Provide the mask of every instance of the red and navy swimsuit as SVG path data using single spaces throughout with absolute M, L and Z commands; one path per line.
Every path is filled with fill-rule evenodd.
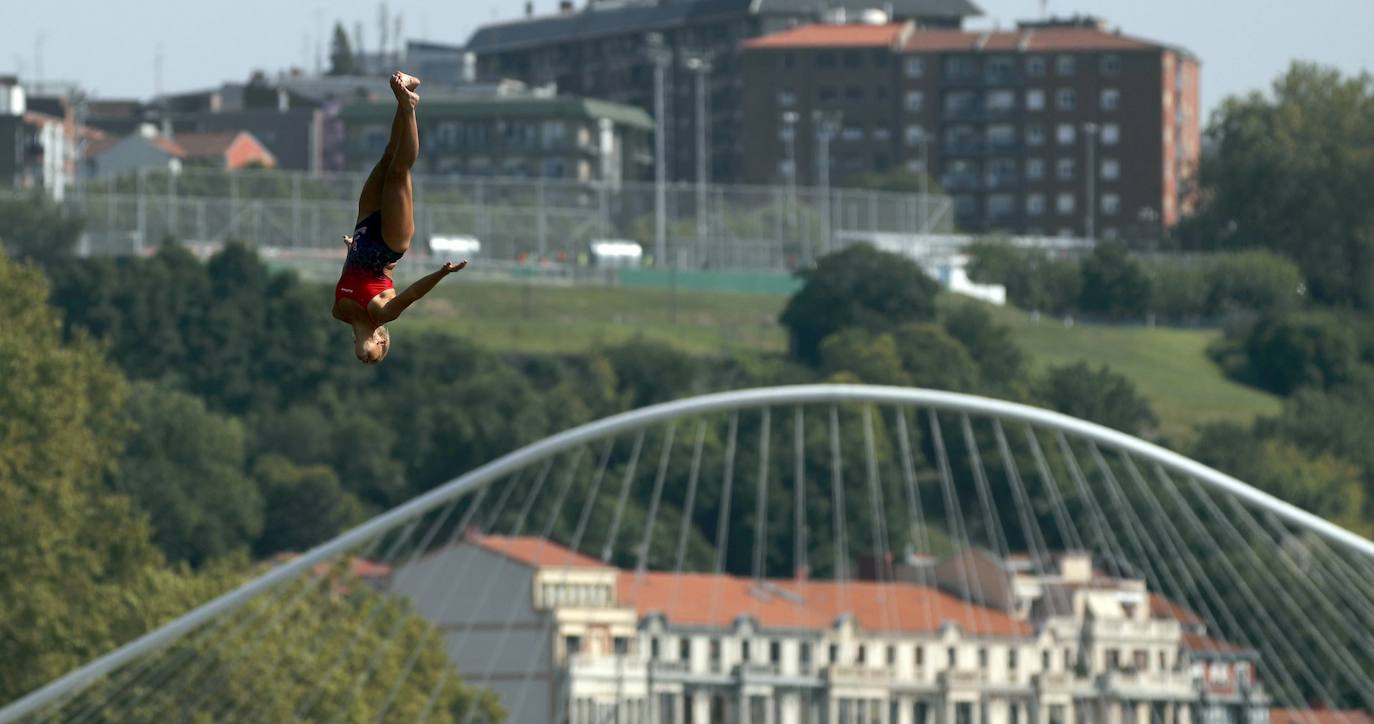
M 386 273 L 386 268 L 400 260 L 404 254 L 391 250 L 383 241 L 381 230 L 381 214 L 380 210 L 364 218 L 356 227 L 335 293 L 335 299 L 348 298 L 353 300 L 366 310 L 369 302 L 379 294 L 394 287 L 392 280 Z

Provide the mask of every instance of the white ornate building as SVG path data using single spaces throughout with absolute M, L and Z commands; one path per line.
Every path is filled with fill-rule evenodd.
M 930 585 L 913 582 L 759 580 L 723 575 L 624 571 L 540 539 L 471 535 L 462 544 L 432 552 L 393 572 L 389 587 L 410 597 L 419 611 L 442 629 L 450 656 L 466 680 L 498 692 L 513 722 L 825 724 L 1219 724 L 1213 720 L 1197 721 L 1202 692 L 1198 669 L 1184 638 L 1202 635 L 1199 622 L 1146 590 L 1142 581 L 1102 576 L 1086 555 L 1066 554 L 1038 566 L 1023 557 L 1004 561 L 975 550 L 922 571 Z M 1259 690 L 1253 711 L 1268 711 Z M 1268 724 L 1257 715 L 1240 724 Z

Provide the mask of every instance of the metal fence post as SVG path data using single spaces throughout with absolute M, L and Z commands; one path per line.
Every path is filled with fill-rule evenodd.
M 135 254 L 141 256 L 144 250 L 146 239 L 146 190 L 145 186 L 147 167 L 140 167 L 136 176 L 136 205 L 137 215 L 136 219 L 137 231 Z
M 548 257 L 546 205 L 546 190 L 544 180 L 542 176 L 537 180 L 536 191 L 536 216 L 538 256 L 541 260 Z

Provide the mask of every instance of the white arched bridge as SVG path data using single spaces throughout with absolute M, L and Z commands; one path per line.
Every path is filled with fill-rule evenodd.
M 298 556 L 279 559 L 257 577 L 0 709 L 0 721 L 354 721 L 849 724 L 1356 724 L 1374 705 L 1374 543 L 1193 460 L 1103 426 L 1024 405 L 940 391 L 847 385 L 813 385 L 725 392 L 647 407 L 580 426 L 510 453 Z

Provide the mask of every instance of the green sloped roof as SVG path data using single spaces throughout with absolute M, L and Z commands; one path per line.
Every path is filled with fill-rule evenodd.
M 561 119 L 608 119 L 615 123 L 644 130 L 653 130 L 654 124 L 648 113 L 637 107 L 604 101 L 573 96 L 549 97 L 486 97 L 421 100 L 420 115 L 433 119 L 438 118 L 458 120 L 487 119 L 532 120 Z M 387 120 L 394 114 L 395 104 L 387 102 L 350 104 L 342 109 L 341 117 L 346 120 Z

